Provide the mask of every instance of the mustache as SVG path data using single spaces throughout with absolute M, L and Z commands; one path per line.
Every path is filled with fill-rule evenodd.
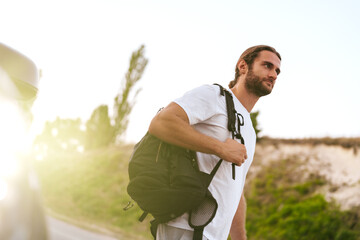
M 273 85 L 274 85 L 275 80 L 272 78 L 263 78 L 262 81 L 269 82 Z

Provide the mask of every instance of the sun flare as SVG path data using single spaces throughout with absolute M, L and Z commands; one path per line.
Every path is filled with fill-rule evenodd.
M 5 99 L 0 99 L 0 111 L 1 115 L 0 120 L 0 144 L 1 148 L 0 155 L 0 176 L 5 176 L 14 174 L 16 172 L 18 161 L 16 160 L 18 155 L 25 152 L 29 146 L 29 139 L 27 136 L 27 125 L 23 115 L 22 114 L 21 109 L 16 102 L 12 102 Z

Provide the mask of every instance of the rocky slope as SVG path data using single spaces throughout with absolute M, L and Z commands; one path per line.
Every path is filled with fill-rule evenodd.
M 290 143 L 267 140 L 257 144 L 256 152 L 253 164 L 250 169 L 248 177 L 251 178 L 255 177 L 263 165 L 271 165 L 272 162 L 287 159 L 297 159 L 300 163 L 300 169 L 303 173 L 303 179 L 311 175 L 321 175 L 327 182 L 319 191 L 324 194 L 325 198 L 329 200 L 334 199 L 338 202 L 343 210 L 349 209 L 353 207 L 360 206 L 360 154 L 356 145 L 353 147 L 346 147 L 339 145 L 334 145 L 299 143 Z

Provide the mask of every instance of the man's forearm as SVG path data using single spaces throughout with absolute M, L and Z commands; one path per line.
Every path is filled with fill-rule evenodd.
M 149 128 L 149 133 L 167 142 L 189 149 L 200 152 L 212 154 L 216 155 L 226 161 L 234 163 L 239 166 L 244 162 L 247 157 L 245 146 L 234 140 L 229 138 L 224 143 L 214 138 L 201 133 L 195 130 L 190 124 L 186 113 L 180 106 L 175 103 L 171 103 L 154 117 Z

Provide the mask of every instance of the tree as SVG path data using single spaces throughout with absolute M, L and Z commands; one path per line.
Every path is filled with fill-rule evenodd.
M 251 120 L 256 134 L 256 138 L 258 141 L 259 137 L 258 135 L 261 131 L 260 127 L 259 129 L 257 118 L 259 114 L 259 111 L 255 111 L 257 112 L 253 112 L 250 114 Z
M 77 151 L 78 147 L 82 146 L 84 141 L 84 132 L 82 129 L 82 123 L 80 118 L 74 119 L 62 119 L 58 117 L 53 122 L 47 121 L 43 130 L 41 134 L 37 136 L 34 143 L 37 148 L 45 149 L 46 152 L 50 151 L 54 151 L 56 152 L 61 151 L 65 151 L 69 152 L 73 151 Z
M 89 149 L 106 146 L 115 141 L 117 137 L 124 133 L 128 124 L 128 117 L 135 103 L 135 99 L 141 89 L 138 89 L 130 100 L 129 99 L 135 85 L 141 78 L 148 61 L 144 56 L 144 44 L 140 48 L 132 53 L 128 70 L 125 76 L 125 81 L 121 81 L 123 86 L 121 90 L 116 96 L 114 100 L 114 114 L 112 118 L 109 116 L 108 105 L 101 105 L 94 110 L 90 118 L 86 123 L 86 133 L 81 129 L 82 125 L 80 118 L 75 120 L 69 119 L 62 119 L 58 118 L 53 122 L 47 122 L 41 135 L 38 136 L 35 142 L 38 148 L 53 150 L 58 151 L 75 151 L 80 147 L 85 147 Z
M 111 124 L 111 121 L 108 112 L 108 105 L 101 105 L 94 110 L 90 118 L 86 124 L 86 135 L 85 148 L 90 149 L 109 145 L 113 141 L 114 135 L 114 128 Z
M 121 92 L 115 97 L 114 102 L 114 126 L 115 136 L 119 136 L 124 133 L 127 127 L 128 123 L 128 117 L 131 112 L 133 107 L 135 103 L 135 99 L 141 89 L 139 88 L 135 93 L 132 99 L 133 100 L 129 100 L 129 96 L 135 85 L 141 78 L 147 64 L 149 60 L 144 57 L 144 45 L 141 45 L 139 49 L 133 52 L 130 60 L 130 64 L 127 72 L 125 76 L 125 81 L 122 88 Z

